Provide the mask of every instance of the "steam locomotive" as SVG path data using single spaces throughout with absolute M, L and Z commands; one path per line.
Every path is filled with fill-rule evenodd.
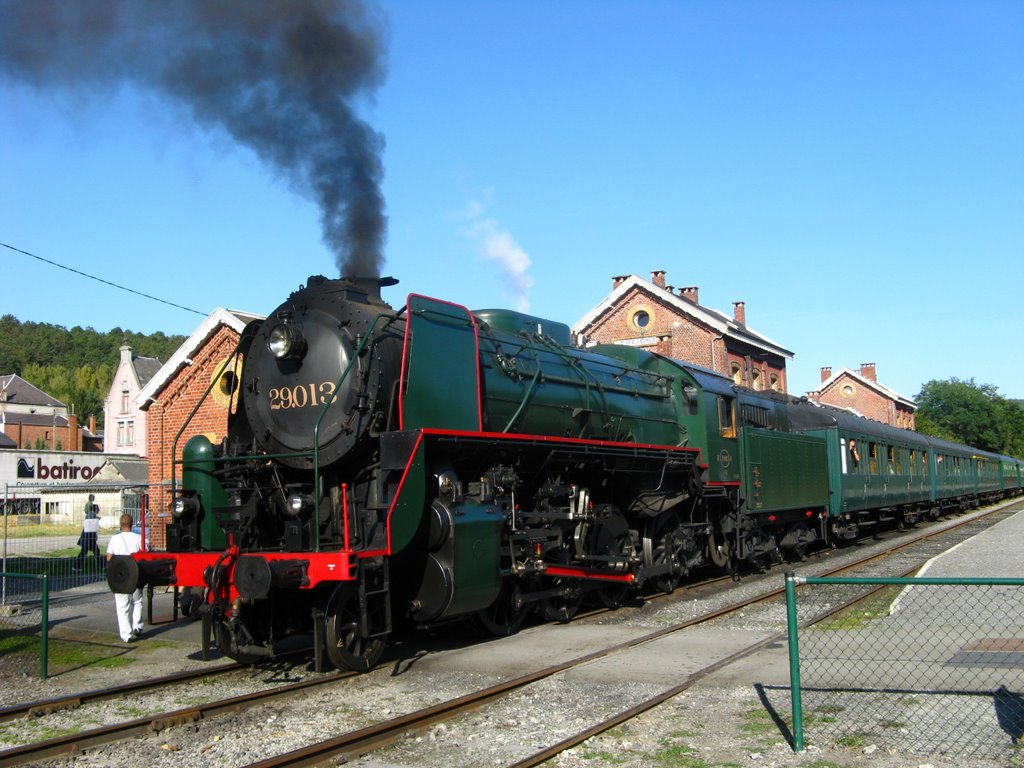
M 376 664 L 398 622 L 426 625 L 466 617 L 496 636 L 514 633 L 533 610 L 549 620 L 569 621 L 587 599 L 612 606 L 639 590 L 671 591 L 696 567 L 760 568 L 819 544 L 833 544 L 884 524 L 903 524 L 1022 491 L 1022 462 L 896 429 L 788 396 L 744 390 L 714 373 L 629 346 L 575 346 L 567 325 L 509 310 L 479 310 L 412 293 L 397 312 L 380 297 L 393 278 L 311 278 L 268 317 L 245 327 L 230 365 L 216 383 L 231 402 L 227 437 L 217 446 L 201 435 L 187 441 L 163 551 L 146 550 L 111 562 L 107 576 L 113 591 L 128 592 L 140 585 L 171 585 L 201 590 L 204 649 L 213 642 L 227 655 L 247 664 L 273 655 L 288 636 L 313 633 L 317 665 L 365 671 Z

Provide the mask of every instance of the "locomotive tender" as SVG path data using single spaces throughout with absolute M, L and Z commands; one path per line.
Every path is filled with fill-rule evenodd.
M 165 551 L 146 550 L 111 562 L 107 576 L 113 591 L 127 592 L 145 583 L 201 589 L 204 648 L 212 638 L 224 653 L 246 663 L 273 655 L 280 641 L 292 634 L 313 632 L 316 663 L 366 671 L 378 661 L 396 622 L 429 624 L 467 616 L 495 635 L 512 634 L 533 609 L 549 620 L 568 621 L 587 597 L 612 606 L 637 589 L 673 590 L 691 570 L 706 564 L 723 569 L 766 565 L 818 543 L 833 544 L 883 522 L 902 524 L 1022 491 L 1022 462 L 929 438 L 783 395 L 749 391 L 714 373 L 629 346 L 574 347 L 568 326 L 509 310 L 476 310 L 412 293 L 397 312 L 379 294 L 392 278 L 311 279 L 267 318 L 248 325 L 218 386 L 232 397 L 227 438 L 218 446 L 198 435 L 184 446 Z

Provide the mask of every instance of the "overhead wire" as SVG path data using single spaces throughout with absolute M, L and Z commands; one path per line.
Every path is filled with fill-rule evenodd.
M 169 306 L 204 316 L 208 313 L 180 305 L 104 279 L 45 258 L 0 241 L 1 246 L 51 265 L 110 286 Z

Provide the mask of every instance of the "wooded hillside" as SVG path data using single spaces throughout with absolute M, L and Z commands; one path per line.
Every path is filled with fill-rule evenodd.
M 179 335 L 169 337 L 161 332 L 145 335 L 118 328 L 102 333 L 90 328 L 75 327 L 70 329 L 47 323 L 21 322 L 11 315 L 3 315 L 0 319 L 0 374 L 16 374 L 69 406 L 84 424 L 90 416 L 96 416 L 98 426 L 103 424 L 103 403 L 111 385 L 120 357 L 119 349 L 124 344 L 131 346 L 135 354 L 166 361 L 187 337 Z

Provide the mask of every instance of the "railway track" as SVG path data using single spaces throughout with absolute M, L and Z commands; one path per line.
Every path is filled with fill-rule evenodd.
M 443 702 L 252 764 L 261 768 L 320 764 L 343 755 L 348 760 L 394 743 L 408 733 L 433 727 L 561 674 L 715 620 L 778 597 L 785 591 L 778 587 L 703 614 L 573 658 Z M 208 719 L 292 697 L 326 686 L 343 685 L 350 675 L 332 675 L 158 714 L 0 751 L 0 766 L 27 764 L 141 734 Z M 779 639 L 777 632 L 696 671 L 675 686 L 619 712 L 515 765 L 536 765 L 685 691 L 699 680 Z M 68 697 L 23 705 L 23 714 L 41 714 L 127 694 L 131 691 L 149 689 L 236 670 L 239 665 L 223 665 L 219 668 Z M 980 527 L 982 520 L 1008 515 L 1010 506 L 1005 504 L 882 548 L 866 557 L 814 575 L 834 575 L 873 563 L 972 525 Z M 0 717 L 15 717 L 15 707 L 0 711 Z M 924 552 L 924 559 L 931 557 L 932 552 Z
M 698 625 L 729 616 L 754 605 L 784 598 L 786 588 L 780 587 L 728 605 L 700 616 L 502 683 L 465 696 L 454 699 L 366 728 L 355 731 L 258 762 L 250 764 L 247 768 L 294 768 L 332 764 L 339 758 L 347 762 L 405 738 L 410 731 L 421 731 L 484 706 L 540 681 L 610 656 L 631 650 Z M 689 674 L 683 681 L 523 759 L 511 764 L 511 768 L 526 768 L 539 765 L 603 732 L 620 725 L 683 693 L 704 678 L 785 638 L 785 629 L 772 633 Z M 866 557 L 825 570 L 820 576 L 835 576 L 848 573 L 935 539 L 1004 511 L 1004 506 L 885 548 Z M 801 621 L 801 627 L 813 624 L 845 609 L 884 587 L 861 590 L 838 605 L 832 605 Z M 899 568 L 895 575 L 906 576 L 916 572 L 934 553 L 925 551 L 924 557 L 909 568 Z

